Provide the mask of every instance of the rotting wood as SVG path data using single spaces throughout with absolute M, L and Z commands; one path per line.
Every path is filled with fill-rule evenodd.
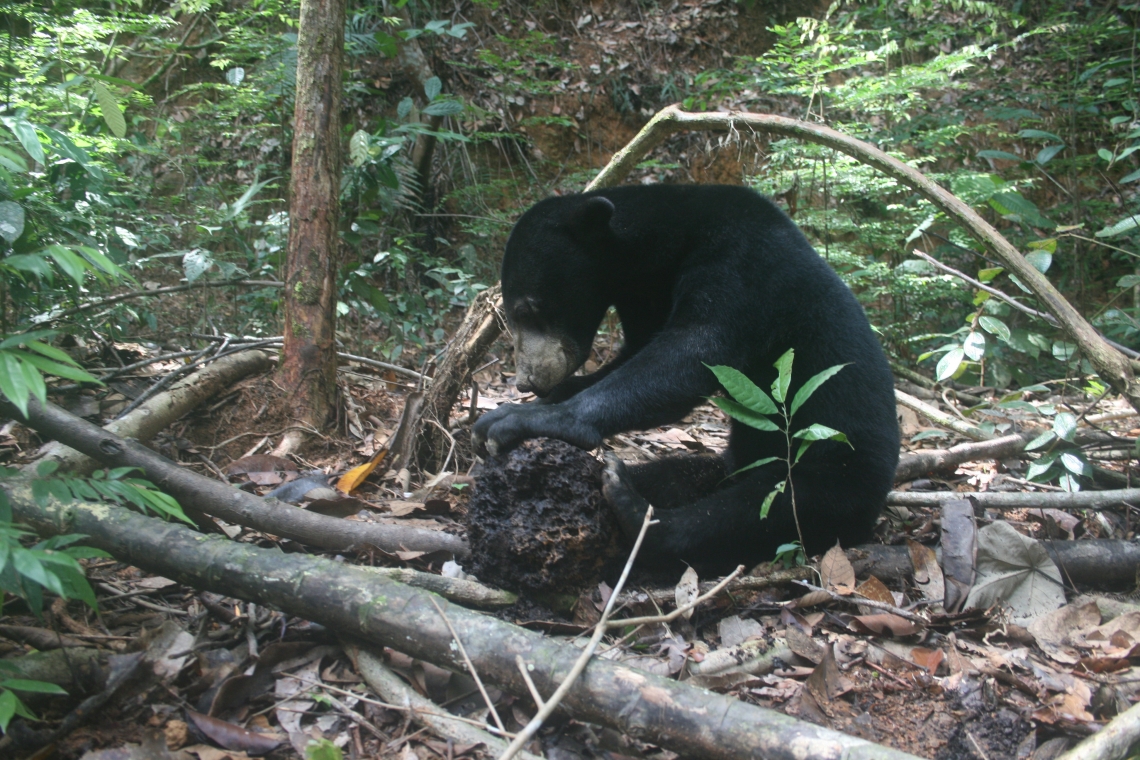
M 1006 267 L 1039 298 L 1070 339 L 1074 341 L 1102 378 L 1116 391 L 1125 396 L 1134 409 L 1140 412 L 1140 384 L 1133 375 L 1136 364 L 1111 346 L 1041 273 L 999 232 L 967 204 L 917 170 L 868 143 L 850 137 L 823 125 L 774 115 L 737 112 L 689 113 L 672 104 L 659 111 L 629 143 L 616 153 L 586 190 L 592 190 L 617 184 L 651 151 L 672 134 L 685 130 L 727 132 L 734 134 L 771 134 L 813 142 L 840 151 L 915 190 L 989 249 L 993 256 Z
M 260 548 L 220 538 L 203 536 L 183 526 L 145 517 L 113 505 L 51 502 L 37 507 L 25 482 L 5 482 L 15 517 L 42 535 L 83 533 L 87 544 L 104 549 L 120 560 L 195 588 L 210 590 L 278 609 L 456 671 L 464 669 L 446 625 L 431 601 L 435 596 L 330 560 Z M 855 760 L 915 760 L 915 756 L 688 685 L 604 660 L 593 660 L 562 703 L 577 718 L 615 728 L 683 755 L 732 760 L 761 756 L 771 760 L 797 760 L 804 757 Z M 516 695 L 529 694 L 515 661 L 516 654 L 533 664 L 532 679 L 541 692 L 552 693 L 580 653 L 573 647 L 444 601 L 442 605 L 456 628 L 462 630 L 467 651 L 482 676 Z
M 146 442 L 166 427 L 208 399 L 216 398 L 221 390 L 249 375 L 265 371 L 271 366 L 271 359 L 265 352 L 252 350 L 223 357 L 174 384 L 170 389 L 152 398 L 128 414 L 108 424 L 104 430 L 114 435 Z M 60 470 L 77 474 L 87 474 L 97 467 L 97 461 L 55 440 L 45 446 L 36 460 L 22 468 L 25 474 L 34 475 L 40 462 L 51 460 L 58 463 Z
M 426 393 L 422 412 L 419 418 L 417 460 L 421 469 L 434 472 L 439 469 L 450 444 L 444 431 L 449 427 L 450 411 L 472 373 L 503 330 L 500 286 L 496 285 L 481 292 L 472 302 L 462 322 L 452 337 L 437 365 L 437 369 L 431 385 Z M 439 423 L 439 427 L 429 423 L 430 419 Z
M 256 530 L 325 549 L 342 550 L 374 546 L 386 552 L 407 551 L 445 551 L 464 557 L 468 551 L 466 542 L 459 537 L 443 532 L 391 524 L 350 521 L 314 513 L 274 500 L 266 500 L 178 465 L 135 441 L 121 438 L 52 405 L 42 405 L 34 398 L 29 401 L 27 424 L 42 434 L 64 442 L 112 467 L 138 467 L 148 480 L 177 499 L 184 508 L 198 511 Z M 18 410 L 6 402 L 1 402 L 0 411 L 14 419 L 23 419 Z
M 1099 491 L 1059 492 L 933 492 L 891 491 L 887 497 L 887 506 L 922 507 L 937 507 L 940 503 L 949 499 L 972 499 L 980 506 L 987 509 L 1004 510 L 1050 508 L 1064 510 L 1086 509 L 1091 510 L 1103 510 L 1140 505 L 1140 488 Z

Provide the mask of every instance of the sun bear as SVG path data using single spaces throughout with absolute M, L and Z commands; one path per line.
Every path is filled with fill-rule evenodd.
M 788 446 L 783 433 L 767 432 L 733 421 L 726 454 L 670 457 L 628 467 L 610 454 L 604 476 L 604 492 L 628 537 L 635 537 L 649 503 L 661 523 L 649 529 L 640 558 L 655 563 L 687 562 L 707 572 L 773 558 L 775 547 L 798 538 L 791 505 L 792 490 L 807 551 L 814 554 L 840 541 L 845 547 L 869 538 L 892 483 L 900 449 L 892 377 L 883 351 L 856 297 L 817 253 L 794 223 L 772 202 L 747 188 L 731 186 L 658 185 L 621 187 L 543 200 L 524 213 L 511 232 L 502 264 L 503 309 L 515 340 L 518 390 L 537 394 L 537 403 L 503 405 L 482 417 L 474 427 L 475 446 L 496 455 L 531 437 L 553 437 L 588 450 L 597 448 L 608 435 L 676 422 L 721 388 L 709 365 L 731 365 L 767 391 L 778 374 L 772 364 L 791 347 L 795 352 L 790 398 L 809 377 L 836 364 L 848 365 L 824 383 L 793 416 L 793 432 L 817 422 L 845 433 L 850 443 L 816 442 L 793 470 L 792 487 L 779 495 L 762 521 L 759 508 L 773 487 L 787 475 L 781 460 L 732 476 L 735 471 L 764 457 L 787 457 Z M 619 356 L 590 375 L 575 375 L 588 358 L 596 331 L 611 305 L 619 313 L 625 340 Z

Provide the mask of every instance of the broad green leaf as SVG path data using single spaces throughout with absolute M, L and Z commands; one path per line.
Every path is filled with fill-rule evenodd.
M 1054 440 L 1057 436 L 1051 429 L 1050 431 L 1046 431 L 1036 437 L 1026 445 L 1025 450 L 1028 451 L 1032 451 L 1043 447 Z
M 22 679 L 5 679 L 4 684 L 5 688 L 28 692 L 65 695 L 68 693 L 59 686 L 55 684 L 36 680 Z
M 422 113 L 429 116 L 453 116 L 463 112 L 464 106 L 460 101 L 449 99 L 431 102 L 422 109 Z
M 0 689 L 0 730 L 7 732 L 8 726 L 11 720 L 16 714 L 19 703 L 17 698 L 13 692 Z
M 829 440 L 850 444 L 845 434 L 827 426 L 818 423 L 814 423 L 808 427 L 795 432 L 792 437 L 807 441 L 818 441 Z
M 128 280 L 133 282 L 134 278 L 95 248 L 81 245 L 76 247 L 79 253 L 97 268 L 118 279 Z M 116 231 L 124 241 L 128 243 L 128 237 L 135 239 L 131 233 L 120 227 L 115 227 Z M 138 246 L 137 238 L 133 245 Z
M 25 361 L 21 363 L 21 369 L 25 382 L 28 387 L 31 394 L 43 405 L 47 402 L 46 394 L 47 388 L 42 376 L 35 366 L 31 362 Z
M 794 359 L 794 349 L 788 349 L 774 364 L 778 371 L 778 376 L 772 385 L 772 393 L 774 400 L 778 403 L 784 403 L 787 392 L 790 386 L 792 370 Z
M 1064 491 L 1071 492 L 1077 492 L 1081 490 L 1079 481 L 1072 475 L 1068 473 L 1062 473 L 1058 479 L 1058 484 Z
M 1132 230 L 1140 226 L 1140 215 L 1132 215 L 1121 220 L 1096 232 L 1095 236 L 1099 238 L 1108 238 L 1123 234 Z
M 23 416 L 27 418 L 27 411 L 29 392 L 19 361 L 11 351 L 0 351 L 0 391 L 11 403 L 17 407 Z
M 1118 279 L 1116 286 L 1122 288 L 1131 288 L 1140 285 L 1140 275 L 1132 274 L 1134 275 L 1126 275 Z
M 42 252 L 33 254 L 18 254 L 9 256 L 0 260 L 0 264 L 13 269 L 30 273 L 50 283 L 54 278 L 54 274 L 48 261 Z
M 1010 340 L 1011 332 L 1007 325 L 999 319 L 989 316 L 982 316 L 978 318 L 980 326 L 988 332 L 996 336 L 1001 340 L 1007 342 Z
M 1050 268 L 1053 258 L 1052 254 L 1047 251 L 1039 250 L 1026 253 L 1025 256 L 1026 260 L 1036 269 L 1043 274 Z
M 1027 243 L 1027 247 L 1034 250 L 1042 250 L 1052 254 L 1056 252 L 1057 244 L 1056 238 L 1048 238 L 1044 239 L 1036 240 Z
M 1028 161 L 1023 157 L 1009 152 L 998 150 L 983 150 L 976 153 L 979 158 L 997 159 L 1021 162 Z
M 1051 349 L 1052 355 L 1059 361 L 1068 363 L 1076 353 L 1077 345 L 1064 342 L 1058 341 L 1053 343 Z
M 938 382 L 942 382 L 954 376 L 958 371 L 961 364 L 965 357 L 964 349 L 956 348 L 950 351 L 939 360 L 936 369 L 936 378 Z
M 183 257 L 183 270 L 189 284 L 192 283 L 198 279 L 215 263 L 207 250 L 197 248 L 186 252 Z
M 23 207 L 12 201 L 1 201 L 0 206 L 0 236 L 10 244 L 14 243 L 23 233 L 25 226 L 25 213 Z
M 93 87 L 103 115 L 104 120 L 114 135 L 119 138 L 125 138 L 127 127 L 124 115 L 117 98 L 106 85 L 98 81 L 94 81 Z
M 772 504 L 777 495 L 784 492 L 787 482 L 785 479 L 775 486 L 771 492 L 767 495 L 762 504 L 760 510 L 760 519 L 763 520 L 767 518 Z
M 1061 412 L 1054 417 L 1052 432 L 1062 439 L 1067 441 L 1072 442 L 1077 428 L 1077 419 L 1073 414 L 1066 412 Z
M 246 70 L 242 67 L 235 67 L 228 70 L 225 75 L 227 83 L 235 87 L 239 86 L 243 82 L 246 77 Z
M 790 414 L 794 415 L 798 410 L 824 382 L 844 368 L 847 364 L 843 364 L 830 367 L 818 373 L 811 378 L 798 390 L 793 399 L 790 409 Z
M 764 415 L 777 414 L 778 410 L 775 404 L 769 396 L 740 371 L 728 366 L 712 366 L 706 365 L 716 376 L 718 380 L 731 397 L 753 411 Z
M 1043 457 L 1043 458 L 1029 463 L 1027 470 L 1026 479 L 1031 480 L 1038 480 L 1047 474 L 1052 467 L 1056 457 Z
M 986 283 L 990 282 L 1005 270 L 1003 267 L 992 267 L 990 268 L 985 268 L 978 271 L 978 277 L 979 281 Z
M 766 457 L 739 469 L 732 474 L 735 475 L 759 467 L 763 466 L 779 459 L 778 457 Z
M 442 84 L 441 79 L 437 76 L 433 76 L 424 82 L 424 89 L 425 95 L 429 101 L 433 100 L 442 92 Z
M 16 172 L 26 172 L 28 168 L 27 164 L 23 157 L 17 153 L 0 145 L 0 164 L 11 171 Z
M 1023 129 L 1018 133 L 1020 137 L 1031 139 L 1045 139 L 1064 144 L 1064 140 L 1055 134 L 1046 131 L 1035 129 Z
M 779 431 L 779 427 L 767 417 L 746 407 L 738 402 L 729 399 L 714 397 L 710 400 L 719 408 L 732 418 L 751 427 L 764 431 Z
M 349 154 L 352 164 L 357 167 L 364 165 L 371 158 L 370 149 L 370 134 L 364 130 L 357 130 L 353 135 L 349 143 Z
M 60 245 L 51 245 L 45 251 L 55 262 L 60 269 L 78 285 L 82 285 L 90 267 L 85 260 L 70 250 Z
M 397 107 L 397 116 L 401 119 L 407 118 L 411 112 L 414 106 L 414 100 L 410 97 L 406 97 L 401 100 Z
M 1070 472 L 1079 476 L 1085 474 L 1087 465 L 1081 457 L 1071 452 L 1065 452 L 1061 454 L 1060 459 L 1062 466 Z
M 21 352 L 20 358 L 36 367 L 45 373 L 81 382 L 93 383 L 99 385 L 104 385 L 101 381 L 87 373 L 79 367 L 59 363 L 31 353 Z
M 1047 163 L 1066 147 L 1063 145 L 1050 145 L 1040 150 L 1037 154 L 1035 159 L 1038 164 L 1043 166 Z
M 1114 161 L 1113 153 L 1104 148 L 1100 148 L 1097 150 L 1097 154 L 1101 159 L 1110 164 Z
M 1140 180 L 1140 169 L 1139 169 L 1126 175 L 1119 180 L 1120 184 L 1128 183 Z
M 967 357 L 974 361 L 980 361 L 985 354 L 986 342 L 984 334 L 980 332 L 974 331 L 967 335 L 962 349 Z
M 20 117 L 13 117 L 5 116 L 0 119 L 15 135 L 24 149 L 35 162 L 42 165 L 46 165 L 46 157 L 34 126 L 25 119 Z
M 989 200 L 990 205 L 1004 215 L 1015 214 L 1029 224 L 1039 227 L 1055 227 L 1053 223 L 1042 215 L 1036 204 L 1026 198 L 1016 191 L 1006 191 L 993 195 Z

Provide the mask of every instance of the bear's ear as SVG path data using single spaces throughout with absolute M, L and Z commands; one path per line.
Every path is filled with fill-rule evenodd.
M 588 199 L 572 212 L 569 222 L 572 229 L 576 231 L 589 234 L 603 230 L 607 228 L 615 210 L 614 204 L 607 198 L 600 196 L 595 196 Z

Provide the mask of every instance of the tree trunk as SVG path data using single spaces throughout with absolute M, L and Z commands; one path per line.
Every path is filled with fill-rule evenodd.
M 345 0 L 301 0 L 290 201 L 290 229 L 284 281 L 285 344 L 278 376 L 301 420 L 317 428 L 323 428 L 334 414 L 336 391 L 335 313 L 339 215 L 341 74 L 344 43 Z

